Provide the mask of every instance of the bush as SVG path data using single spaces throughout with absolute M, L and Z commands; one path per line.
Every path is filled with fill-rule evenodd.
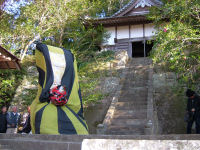
M 21 82 L 23 78 L 23 77 L 26 73 L 24 69 L 20 70 L 22 71 L 12 70 L 0 70 L 0 107 L 5 106 L 7 106 L 8 107 L 14 95 L 17 88 Z

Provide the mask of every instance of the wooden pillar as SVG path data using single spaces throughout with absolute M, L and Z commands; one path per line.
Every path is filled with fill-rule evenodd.
M 117 26 L 115 26 L 115 37 L 117 40 Z
M 131 25 L 129 23 L 129 42 L 128 51 L 129 57 L 132 57 L 132 47 L 130 39 L 131 39 Z
M 145 42 L 146 44 L 145 35 L 145 24 L 143 24 L 143 36 L 144 48 L 144 57 L 146 57 L 146 47 Z
M 115 26 L 115 37 L 114 44 L 115 42 L 115 47 L 114 48 L 116 52 L 117 48 L 116 50 L 117 38 L 117 26 Z

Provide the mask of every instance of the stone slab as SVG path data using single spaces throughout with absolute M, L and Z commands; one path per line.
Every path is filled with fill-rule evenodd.
M 84 139 L 82 145 L 82 150 L 200 150 L 200 141 L 192 140 L 150 140 L 117 140 L 99 139 Z

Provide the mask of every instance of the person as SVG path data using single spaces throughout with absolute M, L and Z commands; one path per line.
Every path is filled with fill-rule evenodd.
M 12 133 L 17 133 L 18 124 L 20 120 L 20 113 L 17 112 L 17 106 L 13 106 L 12 108 L 12 112 L 8 112 L 7 117 L 7 132 L 5 133 L 14 134 Z
M 19 129 L 19 133 L 25 133 L 29 134 L 31 131 L 30 118 L 30 106 L 28 106 L 27 109 L 28 115 L 26 117 L 25 123 L 24 124 L 22 128 L 23 129 Z
M 3 106 L 1 110 L 0 117 L 0 133 L 6 133 L 7 129 L 7 117 L 6 119 L 7 115 L 7 107 L 5 106 Z
M 200 98 L 195 92 L 190 89 L 189 88 L 186 92 L 186 96 L 188 97 L 187 106 L 187 112 L 189 117 L 187 123 L 187 134 L 191 134 L 192 132 L 191 133 L 193 123 L 195 122 L 196 129 L 196 133 L 199 134 L 200 134 Z

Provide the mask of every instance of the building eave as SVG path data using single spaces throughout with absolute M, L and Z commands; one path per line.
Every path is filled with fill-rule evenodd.
M 20 63 L 20 59 L 19 59 L 11 53 L 1 46 L 0 47 L 0 69 L 15 69 L 20 70 L 21 68 L 19 61 Z
M 109 17 L 97 19 L 95 19 L 91 21 L 93 25 L 101 25 L 106 27 L 107 26 L 125 25 L 136 24 L 140 24 L 151 23 L 152 21 L 147 19 L 146 15 L 145 14 L 148 14 L 146 13 L 144 14 L 136 14 L 134 16 L 130 16 L 116 17 Z

